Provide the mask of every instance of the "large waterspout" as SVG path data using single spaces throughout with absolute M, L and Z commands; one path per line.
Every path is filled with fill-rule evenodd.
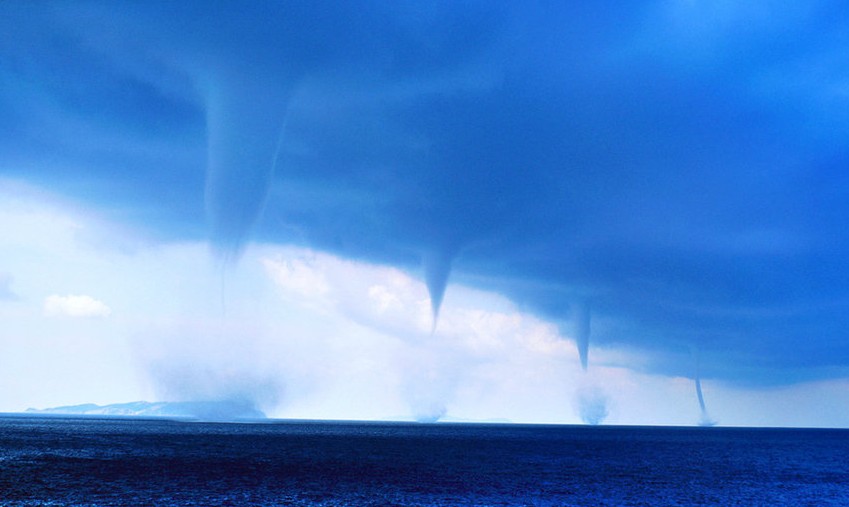
M 210 231 L 210 245 L 217 258 L 225 263 L 235 262 L 239 257 L 249 236 L 263 209 L 270 189 L 287 103 L 287 94 L 276 88 L 266 89 L 271 85 L 256 86 L 239 79 L 218 78 L 208 86 L 207 108 L 208 162 L 206 177 L 205 198 L 206 213 Z

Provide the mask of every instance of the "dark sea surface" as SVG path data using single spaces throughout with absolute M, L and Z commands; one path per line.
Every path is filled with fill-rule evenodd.
M 579 505 L 738 505 L 742 506 L 791 505 L 796 506 L 849 505 L 849 430 L 608 427 L 444 424 L 281 422 L 257 424 L 225 424 L 151 420 L 0 416 L 0 506 L 67 505 L 318 505 L 533 505 L 544 506 Z

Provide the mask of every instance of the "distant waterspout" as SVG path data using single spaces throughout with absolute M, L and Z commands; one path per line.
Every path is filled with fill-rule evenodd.
M 585 301 L 575 306 L 574 322 L 575 330 L 576 344 L 578 349 L 581 365 L 585 372 L 588 367 L 588 356 L 591 328 L 591 318 L 590 305 Z
M 710 418 L 707 412 L 702 390 L 700 378 L 697 374 L 695 381 L 695 385 L 698 399 L 700 407 L 700 415 L 699 426 L 713 426 L 717 423 Z
M 696 372 L 694 380 L 698 400 L 700 408 L 700 419 L 698 424 L 701 426 L 713 426 L 717 423 L 709 417 L 707 410 L 702 390 L 700 375 L 700 359 L 698 350 L 694 348 L 693 352 L 696 358 Z

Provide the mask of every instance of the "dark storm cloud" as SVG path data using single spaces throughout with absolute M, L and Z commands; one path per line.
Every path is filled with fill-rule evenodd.
M 680 359 L 696 343 L 702 352 L 702 375 L 755 382 L 779 382 L 846 374 L 849 355 L 849 278 L 846 224 L 849 219 L 849 75 L 846 14 L 836 4 L 764 2 L 741 7 L 725 2 L 653 2 L 502 5 L 451 2 L 394 6 L 366 2 L 319 6 L 306 2 L 207 5 L 203 3 L 45 4 L 3 3 L 0 121 L 2 171 L 85 197 L 168 237 L 201 237 L 210 225 L 213 245 L 234 257 L 248 238 L 303 243 L 350 257 L 417 267 L 423 258 L 440 258 L 423 266 L 437 313 L 446 278 L 499 290 L 537 312 L 568 325 L 579 301 L 593 301 L 593 344 L 624 343 L 652 351 L 652 370 L 690 376 Z

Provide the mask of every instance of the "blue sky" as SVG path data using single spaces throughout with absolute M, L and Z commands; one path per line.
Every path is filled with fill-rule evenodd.
M 1 378 L 0 410 L 95 401 L 105 403 L 135 399 L 246 398 L 276 416 L 358 418 L 446 416 L 579 423 L 588 407 L 604 406 L 610 423 L 693 424 L 701 418 L 693 380 L 700 376 L 710 416 L 721 424 L 849 426 L 849 248 L 845 224 L 849 215 L 849 19 L 837 3 L 682 1 L 643 2 L 491 3 L 268 2 L 255 4 L 60 2 L 4 2 L 0 9 L 0 213 L 4 234 L 0 256 L 0 346 L 15 371 Z M 76 380 L 46 379 L 52 371 Z

